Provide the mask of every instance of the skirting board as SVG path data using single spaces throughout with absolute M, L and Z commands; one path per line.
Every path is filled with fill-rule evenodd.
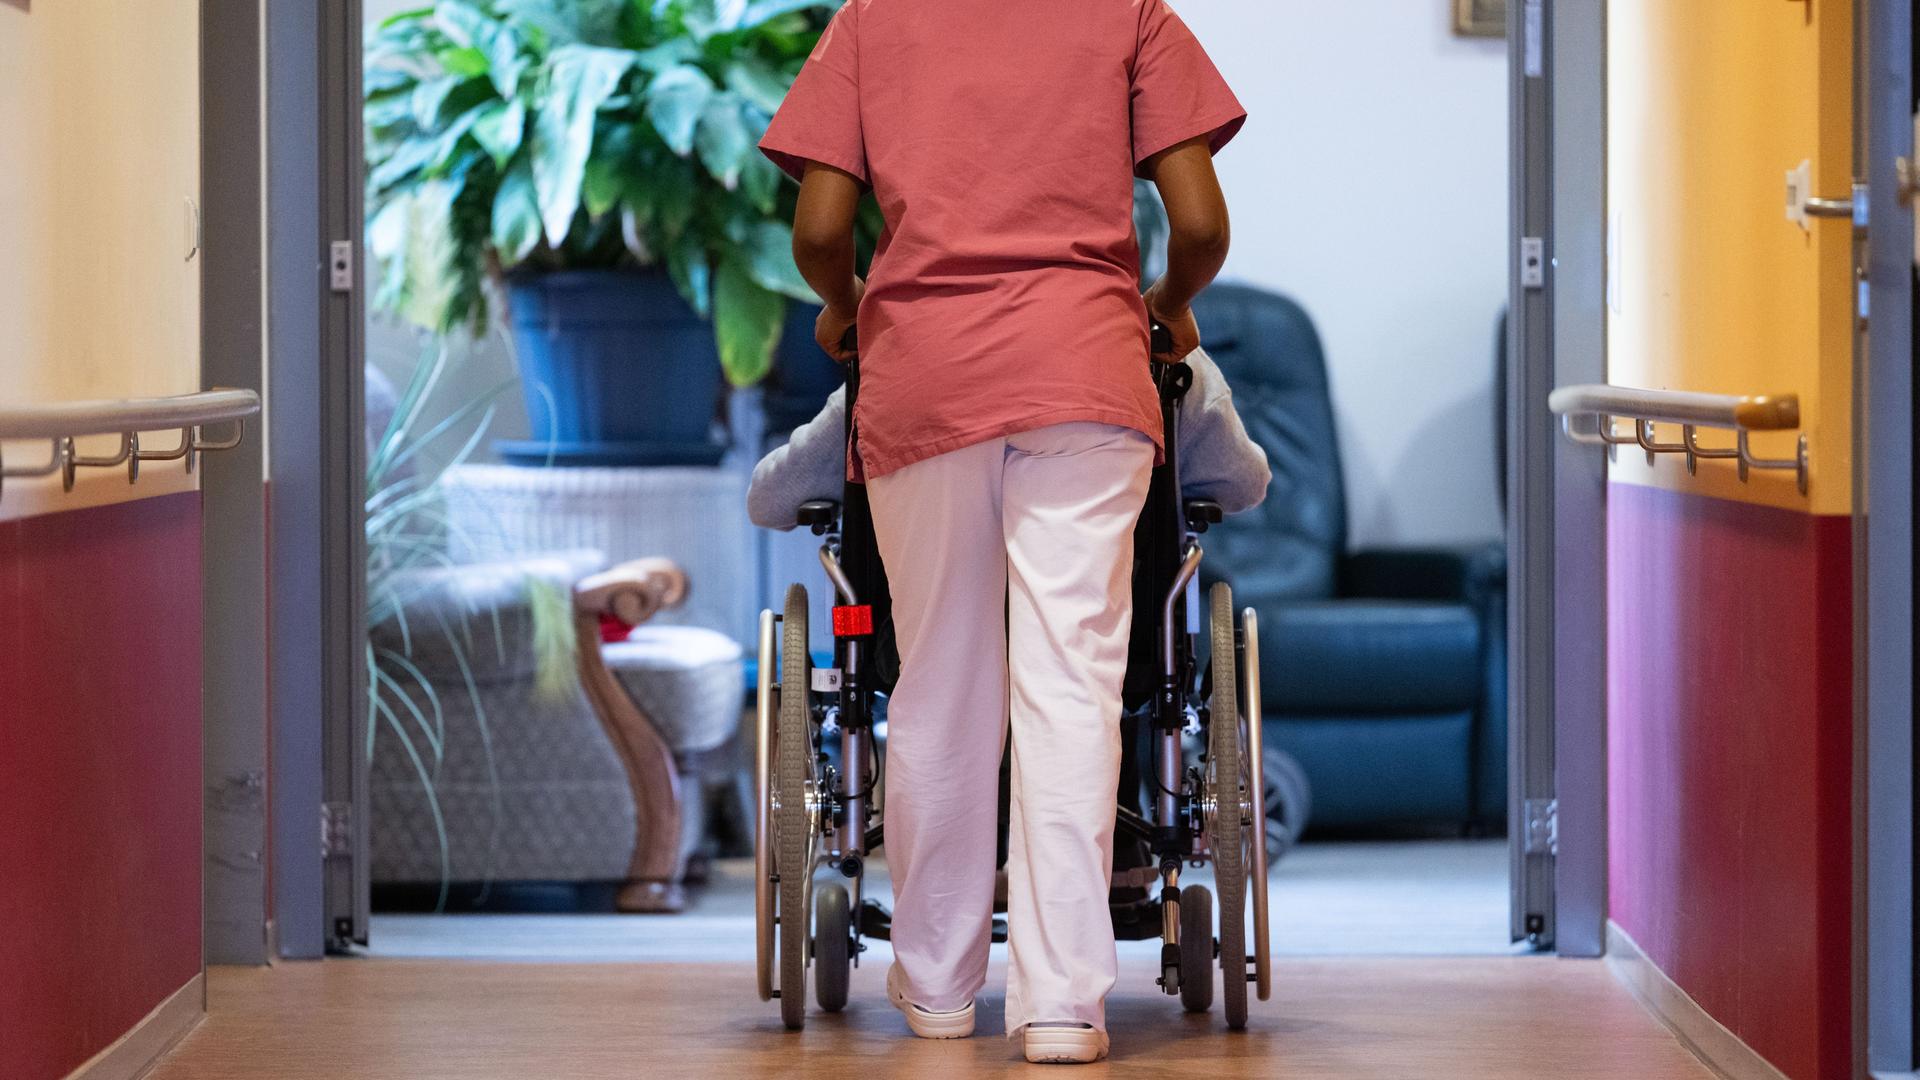
M 1611 971 L 1693 1053 L 1725 1080 L 1789 1080 L 1785 1075 L 1705 1011 L 1644 954 L 1635 941 L 1611 919 L 1606 924 L 1606 958 Z
M 71 1073 L 65 1080 L 133 1080 L 142 1075 L 205 1017 L 206 985 L 203 971 L 170 996 L 125 1034 Z

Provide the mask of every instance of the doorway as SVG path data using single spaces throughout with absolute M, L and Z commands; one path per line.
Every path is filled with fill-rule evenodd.
M 1524 59 L 1546 24 L 1528 22 L 1529 5 L 1516 5 L 1510 17 L 1514 38 L 1477 37 L 1439 10 L 1408 25 L 1376 25 L 1385 14 L 1323 11 L 1319 39 L 1393 40 L 1411 80 L 1448 88 L 1414 113 L 1362 86 L 1336 96 L 1357 110 L 1353 123 L 1385 125 L 1431 143 L 1436 154 L 1461 154 L 1460 215 L 1439 224 L 1416 212 L 1400 227 L 1381 219 L 1382 230 L 1415 233 L 1418 242 L 1455 261 L 1406 257 L 1383 279 L 1380 264 L 1356 262 L 1349 229 L 1299 234 L 1302 219 L 1283 205 L 1261 210 L 1263 179 L 1282 155 L 1277 123 L 1266 145 L 1221 158 L 1230 192 L 1246 191 L 1239 232 L 1247 263 L 1228 272 L 1296 304 L 1310 317 L 1329 368 L 1339 511 L 1346 523 L 1337 554 L 1344 559 L 1359 549 L 1505 547 L 1496 461 L 1444 467 L 1423 450 L 1456 429 L 1493 426 L 1497 400 L 1496 357 L 1516 341 L 1497 334 L 1503 301 L 1530 305 L 1531 292 L 1508 289 L 1519 256 L 1507 240 L 1507 158 L 1536 150 L 1530 140 L 1508 145 L 1507 99 L 1518 100 L 1540 76 L 1513 76 L 1509 55 Z M 1538 889 L 1512 900 L 1508 889 L 1521 877 L 1550 881 L 1570 849 L 1598 859 L 1600 832 L 1562 802 L 1558 819 L 1547 816 L 1557 780 L 1551 742 L 1538 738 L 1554 710 L 1516 706 L 1510 734 L 1506 699 L 1519 703 L 1522 690 L 1510 691 L 1494 660 L 1522 640 L 1546 608 L 1525 604 L 1511 626 L 1498 611 L 1468 610 L 1471 686 L 1457 700 L 1418 702 L 1411 711 L 1432 733 L 1441 767 L 1406 787 L 1418 796 L 1462 807 L 1458 814 L 1414 816 L 1412 824 L 1368 804 L 1366 776 L 1327 766 L 1342 755 L 1339 725 L 1304 724 L 1295 745 L 1325 777 L 1321 819 L 1280 862 L 1274 895 L 1296 905 L 1280 922 L 1297 929 L 1293 946 L 1304 953 L 1467 953 L 1564 946 L 1550 914 L 1556 893 Z M 396 327 L 390 314 L 361 322 L 357 309 L 329 293 L 319 302 L 337 364 L 324 398 L 340 411 L 322 459 L 344 463 L 330 478 L 332 558 L 366 558 L 357 495 L 350 511 L 344 480 L 380 458 L 379 437 L 339 436 L 362 425 L 359 349 L 402 402 L 424 369 L 443 402 L 420 413 L 417 430 L 445 435 L 443 447 L 413 453 L 415 465 L 459 468 L 469 495 L 506 444 L 522 439 L 548 402 L 521 393 L 505 333 L 469 336 L 444 349 Z M 395 674 L 348 651 L 326 661 L 332 680 L 371 670 L 375 693 L 341 680 L 326 712 L 332 733 L 308 751 L 327 758 L 327 796 L 315 799 L 329 844 L 320 854 L 331 899 L 316 923 L 333 948 L 385 947 L 363 908 L 380 821 L 367 796 L 380 780 L 337 754 L 350 747 L 363 764 L 366 745 L 396 757 L 402 774 L 420 767 L 391 732 L 418 725 L 412 711 L 426 696 L 382 701 L 378 690 Z M 429 838 L 423 850 L 434 874 L 405 884 L 427 887 L 386 893 L 397 906 L 442 910 L 507 903 L 617 905 L 617 891 L 520 892 L 490 878 L 450 880 L 436 873 L 450 856 L 445 806 L 436 804 L 411 824 Z M 1254 41 L 1315 39 L 1273 25 L 1280 16 L 1263 5 L 1189 16 L 1204 40 L 1217 41 L 1222 65 L 1246 73 L 1248 105 L 1281 113 L 1287 100 L 1315 100 L 1267 74 L 1282 67 L 1260 59 Z M 745 604 L 725 607 L 704 627 L 726 635 L 813 560 L 810 541 L 775 542 L 741 560 Z M 359 86 L 364 45 L 320 35 L 324 71 L 314 73 L 330 109 L 338 99 L 356 117 L 361 105 L 338 88 Z M 776 382 L 739 398 L 750 406 L 730 414 L 735 447 L 763 446 L 777 396 L 794 388 Z M 375 216 L 366 234 L 372 247 L 354 252 L 363 287 L 352 295 L 375 300 L 394 283 L 380 272 L 379 247 L 392 239 L 387 230 L 420 224 Z M 326 23 L 376 29 L 395 13 L 370 0 L 364 9 L 342 0 Z M 1537 362 L 1545 321 L 1515 317 L 1520 336 L 1516 378 Z M 331 227 L 312 226 L 325 236 L 360 236 L 362 229 L 345 227 L 358 208 L 335 192 L 324 197 Z M 1396 201 L 1390 191 L 1354 188 L 1352 217 L 1380 219 Z M 395 921 L 388 941 L 420 940 L 421 951 L 445 950 L 428 923 Z M 1420 350 L 1417 337 L 1448 359 L 1408 382 L 1404 358 Z M 492 797 L 481 794 L 476 815 L 482 847 L 500 843 Z M 1343 76 L 1306 51 L 1290 79 L 1336 79 Z M 1540 417 L 1510 407 L 1536 448 L 1554 438 Z M 1403 302 L 1428 313 L 1394 327 L 1377 313 Z M 1320 118 L 1305 137 L 1343 140 L 1343 125 Z M 710 879 L 724 886 L 736 869 L 717 849 Z M 325 126 L 336 148 L 357 151 L 338 118 Z M 1369 703 L 1347 717 L 1361 733 L 1381 707 Z M 341 617 L 364 601 L 336 582 Z M 696 577 L 695 594 L 712 593 L 725 576 Z M 1594 918 L 1580 948 L 1597 952 L 1598 921 Z M 1474 273 L 1435 275 L 1432 267 L 1471 264 Z M 1582 886 L 1590 896 L 1604 878 L 1589 869 Z M 1518 522 L 1523 495 L 1516 485 L 1509 519 Z M 1531 682 L 1514 684 L 1537 696 L 1542 675 L 1536 668 Z M 741 449 L 729 465 L 750 465 L 757 453 Z M 432 740 L 422 737 L 410 749 L 426 760 Z M 1505 776 L 1528 779 L 1509 799 Z M 1385 168 L 1360 170 L 1391 187 Z M 715 796 L 715 816 L 725 820 L 724 792 Z M 481 503 L 469 502 L 464 513 L 490 515 Z M 473 673 L 454 671 L 455 688 Z M 1549 505 L 1534 498 L 1529 514 Z M 1274 31 L 1248 34 L 1246 24 Z

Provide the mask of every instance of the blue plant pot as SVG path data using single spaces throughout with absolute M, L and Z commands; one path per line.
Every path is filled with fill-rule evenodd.
M 845 382 L 845 368 L 827 355 L 814 340 L 815 324 L 822 309 L 818 304 L 790 303 L 771 374 L 765 386 L 763 399 L 769 433 L 786 433 L 814 417 L 825 404 L 832 392 Z
M 507 282 L 508 312 L 532 435 L 528 440 L 498 440 L 494 447 L 503 459 L 520 464 L 646 466 L 718 464 L 725 450 L 715 426 L 722 390 L 722 376 L 713 330 L 680 296 L 667 274 L 608 270 L 512 275 Z

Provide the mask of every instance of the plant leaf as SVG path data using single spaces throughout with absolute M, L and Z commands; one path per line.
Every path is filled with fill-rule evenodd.
M 695 141 L 699 156 L 711 176 L 730 192 L 737 188 L 746 157 L 755 150 L 742 111 L 741 100 L 733 94 L 725 93 L 713 97 L 702 112 Z
M 536 191 L 548 242 L 557 248 L 564 242 L 579 206 L 586 163 L 592 151 L 596 113 L 633 66 L 633 54 L 624 50 L 584 46 L 564 46 L 553 54 L 548 94 L 537 119 L 533 168 Z
M 468 47 L 441 50 L 435 57 L 442 67 L 452 74 L 464 78 L 477 77 L 488 73 L 489 65 L 486 56 L 479 49 Z
M 489 64 L 488 74 L 498 93 L 504 98 L 511 99 L 517 96 L 522 77 L 530 60 L 521 55 L 519 35 L 511 24 L 502 24 L 495 27 L 484 47 Z
M 712 80 L 697 67 L 684 64 L 670 69 L 653 79 L 646 91 L 646 118 L 673 152 L 684 157 L 692 152 L 696 127 L 715 90 Z
M 652 265 L 656 258 L 644 235 L 646 219 L 644 207 L 630 198 L 621 203 L 621 230 L 623 242 L 630 253 L 643 265 Z
M 712 272 L 706 247 L 699 237 L 691 233 L 683 233 L 669 249 L 667 262 L 670 276 L 684 299 L 704 319 L 710 317 L 712 310 Z
M 699 47 L 690 39 L 685 37 L 673 37 L 661 43 L 639 51 L 636 55 L 636 65 L 651 75 L 660 75 L 683 63 L 689 63 L 698 59 L 700 55 Z
M 729 62 L 725 70 L 726 86 L 769 116 L 777 112 L 791 87 L 792 78 L 781 73 L 763 60 L 751 53 L 743 53 Z
M 739 21 L 739 28 L 750 29 L 790 12 L 814 9 L 830 9 L 839 6 L 835 0 L 754 0 L 747 5 Z
M 494 201 L 492 213 L 491 240 L 504 267 L 511 268 L 525 259 L 539 243 L 541 236 L 541 216 L 531 169 L 527 157 L 521 156 L 505 173 Z
M 747 387 L 759 382 L 770 369 L 773 355 L 785 318 L 786 303 L 783 297 L 756 284 L 740 261 L 728 257 L 722 261 L 715 283 L 713 321 L 722 367 L 729 381 L 736 387 Z
M 799 272 L 792 254 L 793 233 L 790 227 L 780 220 L 758 220 L 748 226 L 737 250 L 741 267 L 753 282 L 764 288 L 786 297 L 817 305 L 821 300 Z
M 473 134 L 476 140 L 500 167 L 504 168 L 520 149 L 524 137 L 526 107 L 522 101 L 514 100 L 491 103 L 473 125 Z
M 496 20 L 464 0 L 440 0 L 431 8 L 435 24 L 456 47 L 481 49 L 496 24 Z

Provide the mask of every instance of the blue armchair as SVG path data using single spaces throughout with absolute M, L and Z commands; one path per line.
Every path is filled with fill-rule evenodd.
M 1237 603 L 1259 611 L 1266 740 L 1298 758 L 1312 785 L 1314 826 L 1361 827 L 1412 822 L 1450 822 L 1471 829 L 1504 827 L 1506 795 L 1505 554 L 1498 543 L 1460 550 L 1348 551 L 1343 483 L 1322 345 L 1306 311 L 1289 298 L 1242 286 L 1216 285 L 1194 304 L 1206 348 L 1224 371 L 1249 433 L 1268 453 L 1274 476 L 1265 504 L 1209 530 L 1204 574 L 1232 583 Z

